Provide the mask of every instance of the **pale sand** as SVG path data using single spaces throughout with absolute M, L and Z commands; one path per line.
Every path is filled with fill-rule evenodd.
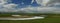
M 1 17 L 0 20 L 27 20 L 38 19 L 44 19 L 46 17 L 39 17 L 35 16 L 37 17 L 25 18 L 19 18 L 7 17 Z

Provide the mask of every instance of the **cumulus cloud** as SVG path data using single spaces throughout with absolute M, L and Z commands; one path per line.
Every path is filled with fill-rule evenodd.
M 0 12 L 15 12 L 16 11 L 15 8 L 17 5 L 12 3 L 10 4 L 6 4 L 8 3 L 7 0 L 0 0 L 1 1 L 0 4 Z
M 53 13 L 51 12 L 56 13 L 60 12 L 60 9 L 59 8 L 51 7 L 31 7 L 29 8 L 23 8 L 20 10 L 25 12 L 32 13 L 30 12 L 35 13 Z
M 59 13 L 60 11 L 60 9 L 55 7 L 33 7 L 29 6 L 25 8 L 20 8 L 16 9 L 17 5 L 17 4 L 10 3 L 12 4 L 10 4 L 0 3 L 0 12 L 19 12 L 30 13 Z M 40 0 L 36 0 L 38 1 Z M 7 2 L 6 1 L 6 3 L 7 3 Z M 40 2 L 39 1 L 39 3 L 40 3 Z

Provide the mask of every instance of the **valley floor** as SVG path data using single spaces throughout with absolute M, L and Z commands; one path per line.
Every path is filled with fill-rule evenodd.
M 60 15 L 52 15 L 45 18 L 46 19 L 42 19 L 30 20 L 22 20 L 24 21 L 20 20 L 0 20 L 0 23 L 60 23 Z

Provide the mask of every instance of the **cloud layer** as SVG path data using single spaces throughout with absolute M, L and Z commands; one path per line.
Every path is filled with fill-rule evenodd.
M 2 3 L 0 3 L 0 12 L 24 12 L 24 13 L 59 13 L 60 12 L 60 8 L 56 8 L 56 7 L 31 7 L 31 6 L 29 6 L 25 8 L 19 8 L 17 7 L 17 4 L 13 4 L 12 2 L 11 4 L 6 4 L 7 2 L 2 1 Z M 18 9 L 17 9 L 18 8 Z

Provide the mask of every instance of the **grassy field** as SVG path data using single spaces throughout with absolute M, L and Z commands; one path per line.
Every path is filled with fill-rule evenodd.
M 40 19 L 32 20 L 22 20 L 24 21 L 20 20 L 0 20 L 0 23 L 60 23 L 60 14 L 54 15 L 55 14 L 51 15 L 47 15 L 49 16 L 44 19 Z

